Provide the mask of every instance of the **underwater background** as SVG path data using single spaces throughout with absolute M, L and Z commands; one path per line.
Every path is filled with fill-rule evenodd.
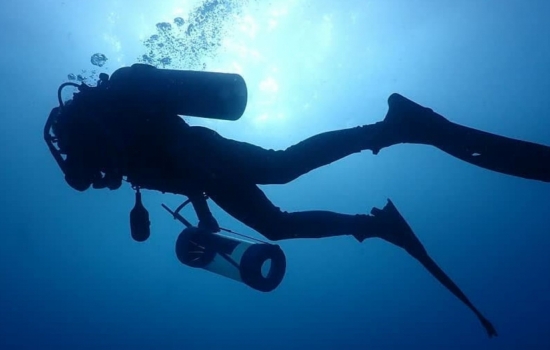
M 303 0 L 258 1 L 4 0 L 0 3 L 0 92 L 3 126 L 0 131 L 0 349 L 550 349 L 550 185 L 495 173 L 464 163 L 434 148 L 417 145 L 396 145 L 375 156 L 366 151 L 310 173 L 287 185 L 262 187 L 275 204 L 288 211 L 317 209 L 364 214 L 391 198 L 433 257 L 496 327 L 499 336 L 490 340 L 474 315 L 405 252 L 374 238 L 361 244 L 350 237 L 278 242 L 287 255 L 287 273 L 280 287 L 271 293 L 261 293 L 233 280 L 181 265 L 174 254 L 174 242 L 182 227 L 161 209 L 161 203 L 177 207 L 185 198 L 148 191 L 142 195 L 152 221 L 152 237 L 143 244 L 131 240 L 128 217 L 135 196 L 127 184 L 117 191 L 91 190 L 81 193 L 69 188 L 41 136 L 47 115 L 57 104 L 57 86 L 71 79 L 92 84 L 99 75 L 140 61 L 162 68 L 237 72 L 247 80 L 250 102 L 241 120 L 234 122 L 187 118 L 192 125 L 205 125 L 228 137 L 280 150 L 317 133 L 380 121 L 386 115 L 388 95 L 396 91 L 460 124 L 512 137 L 550 145 L 550 2 L 542 0 L 445 0 L 333 1 Z M 260 238 L 254 233 L 210 203 L 221 226 Z M 196 221 L 188 209 L 185 217 Z

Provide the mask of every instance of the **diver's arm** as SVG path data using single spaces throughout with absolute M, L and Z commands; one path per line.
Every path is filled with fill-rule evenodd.
M 207 230 L 211 232 L 219 232 L 220 228 L 216 220 L 213 216 L 211 212 L 207 202 L 207 198 L 204 193 L 200 192 L 189 196 L 189 198 L 197 215 L 199 222 L 199 227 Z

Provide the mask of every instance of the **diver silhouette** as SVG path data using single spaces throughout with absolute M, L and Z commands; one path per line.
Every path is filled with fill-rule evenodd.
M 227 213 L 272 241 L 305 238 L 319 238 L 348 235 L 361 242 L 369 238 L 380 238 L 403 249 L 419 262 L 439 281 L 474 312 L 490 336 L 497 336 L 495 328 L 474 306 L 459 288 L 430 257 L 415 234 L 390 200 L 382 209 L 373 208 L 370 214 L 349 215 L 327 211 L 286 212 L 275 206 L 257 185 L 286 184 L 309 172 L 355 153 L 369 150 L 377 155 L 382 149 L 399 144 L 419 144 L 430 145 L 468 163 L 501 173 L 534 180 L 550 181 L 550 147 L 492 134 L 453 123 L 441 115 L 398 94 L 392 94 L 388 100 L 389 109 L 384 119 L 374 124 L 327 132 L 315 135 L 284 150 L 268 150 L 255 145 L 225 138 L 209 128 L 190 125 L 162 104 L 152 104 L 127 93 L 110 94 L 108 88 L 96 93 L 92 87 L 81 88 L 81 93 L 63 107 L 53 111 L 47 124 L 48 138 L 57 143 L 65 160 L 54 154 L 65 174 L 66 181 L 75 189 L 83 191 L 90 187 L 118 189 L 124 178 L 136 188 L 147 189 L 184 195 L 190 199 L 199 219 L 199 226 L 215 233 L 220 229 L 208 207 L 207 198 L 211 199 Z M 202 100 L 201 107 L 211 108 Z M 49 136 L 50 127 L 56 137 Z

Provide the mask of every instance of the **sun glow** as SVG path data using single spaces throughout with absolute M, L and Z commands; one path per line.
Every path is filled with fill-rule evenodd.
M 249 123 L 250 128 L 243 128 L 248 132 L 269 130 L 269 134 L 287 133 L 295 126 L 292 122 L 294 114 L 304 112 L 304 107 L 315 103 L 313 97 L 314 91 L 300 89 L 306 82 L 322 72 L 318 67 L 328 49 L 332 45 L 333 27 L 331 15 L 316 14 L 309 19 L 311 0 L 283 0 L 275 3 L 267 4 L 261 1 L 220 0 L 218 3 L 239 5 L 238 10 L 232 11 L 210 7 L 194 19 L 195 23 L 204 24 L 201 29 L 207 37 L 198 36 L 196 40 L 188 39 L 187 34 L 189 23 L 193 23 L 192 15 L 196 8 L 205 2 L 197 0 L 188 2 L 174 1 L 168 4 L 164 3 L 162 11 L 157 7 L 155 16 L 142 14 L 139 18 L 139 24 L 136 28 L 140 42 L 144 42 L 154 35 L 156 23 L 171 23 L 174 38 L 163 42 L 164 45 L 172 45 L 179 40 L 185 43 L 169 52 L 169 69 L 204 69 L 210 71 L 238 73 L 244 77 L 249 91 L 248 105 L 244 115 L 240 122 Z M 132 60 L 131 51 L 121 45 L 121 41 L 115 30 L 111 30 L 104 40 L 117 52 L 116 59 L 122 64 L 126 60 Z M 194 57 L 193 68 L 188 67 L 188 53 L 197 49 L 209 48 L 208 54 Z M 114 10 L 110 15 L 109 23 L 113 25 L 118 19 Z M 175 23 L 175 18 L 182 18 L 186 24 L 180 28 Z M 162 51 L 157 57 L 166 55 L 166 51 Z M 153 49 L 163 50 L 154 46 Z

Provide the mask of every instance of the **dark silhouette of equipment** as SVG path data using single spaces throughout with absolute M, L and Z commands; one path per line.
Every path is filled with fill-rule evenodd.
M 130 213 L 130 221 L 131 235 L 134 240 L 138 242 L 143 242 L 147 240 L 150 236 L 150 225 L 149 214 L 142 202 L 141 193 L 138 187 L 135 193 L 135 204 Z
M 286 258 L 280 246 L 262 241 L 222 228 L 220 230 L 240 236 L 240 238 L 209 232 L 194 226 L 182 216 L 179 212 L 191 201 L 187 200 L 174 211 L 165 205 L 162 205 L 173 217 L 182 223 L 185 227 L 178 237 L 176 242 L 175 251 L 178 258 L 181 263 L 194 268 L 200 268 L 245 284 L 256 290 L 264 292 L 270 292 L 277 288 L 282 281 L 286 271 Z

